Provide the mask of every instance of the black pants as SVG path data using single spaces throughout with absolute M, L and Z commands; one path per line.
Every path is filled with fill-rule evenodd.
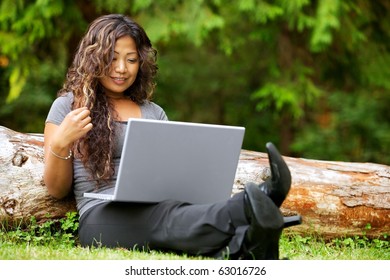
M 81 244 L 85 246 L 95 246 L 157 249 L 155 250 L 182 252 L 191 255 L 200 255 L 216 257 L 222 257 L 227 254 L 235 254 L 239 252 L 249 223 L 245 217 L 243 191 L 225 202 L 203 205 L 195 205 L 173 201 L 165 201 L 154 204 L 111 202 L 98 205 L 86 212 L 80 219 L 79 235 Z

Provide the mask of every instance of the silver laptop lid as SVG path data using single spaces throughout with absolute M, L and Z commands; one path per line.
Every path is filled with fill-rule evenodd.
M 129 119 L 124 143 L 115 192 L 115 200 L 124 201 L 155 202 L 170 199 L 199 204 L 211 203 L 228 199 L 231 195 L 245 130 L 244 126 L 240 127 L 169 121 L 164 121 L 141 119 Z

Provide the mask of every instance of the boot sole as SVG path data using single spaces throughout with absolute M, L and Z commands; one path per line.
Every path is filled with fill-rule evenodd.
M 253 213 L 253 218 L 255 218 L 255 223 L 251 222 L 251 226 L 255 226 L 252 238 L 255 236 L 257 243 L 250 248 L 247 248 L 248 252 L 244 259 L 279 259 L 279 239 L 284 226 L 284 219 L 279 209 L 269 197 L 260 190 L 254 186 L 250 186 L 245 190 Z
M 270 142 L 266 143 L 266 147 L 269 159 L 270 169 L 271 167 L 272 181 L 274 185 L 277 181 L 278 188 L 272 190 L 271 194 L 273 193 L 272 197 L 271 197 L 274 202 L 276 206 L 280 207 L 287 196 L 290 190 L 291 186 L 291 174 L 287 165 L 280 154 L 276 147 Z

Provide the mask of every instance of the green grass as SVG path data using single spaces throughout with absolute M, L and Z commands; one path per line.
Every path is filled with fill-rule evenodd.
M 129 250 L 121 248 L 114 249 L 102 248 L 85 248 L 78 245 L 76 236 L 78 225 L 77 214 L 69 213 L 67 217 L 57 222 L 50 220 L 39 225 L 33 218 L 27 227 L 18 226 L 10 229 L 3 224 L 0 233 L 0 260 L 130 260 L 170 260 L 207 259 L 201 257 L 197 258 L 169 253 L 164 253 L 153 250 L 149 251 Z M 369 239 L 364 236 L 340 238 L 326 241 L 314 235 L 302 236 L 290 233 L 282 234 L 280 242 L 280 257 L 295 260 L 390 260 L 390 242 L 387 235 L 380 239 Z
M 287 257 L 294 260 L 390 260 L 390 242 L 386 235 L 383 239 L 373 239 L 371 240 L 363 236 L 339 238 L 327 241 L 315 236 L 309 236 L 292 235 L 288 236 L 282 236 L 280 243 L 280 249 L 281 257 Z
M 7 244 L 5 245 L 0 243 L 0 259 L 3 260 L 127 260 L 131 259 L 140 260 L 177 260 L 200 259 L 204 258 L 192 258 L 173 254 L 156 252 L 156 251 L 145 252 L 122 249 L 92 248 L 85 248 L 77 246 L 67 248 L 59 246 L 53 245 L 46 246 L 42 245 L 14 244 Z
M 4 236 L 0 242 L 0 259 L 5 260 L 126 260 L 130 259 L 145 260 L 177 260 L 200 259 L 206 259 L 201 257 L 197 258 L 167 253 L 163 253 L 155 251 L 144 252 L 135 250 L 98 248 L 85 248 L 77 245 L 67 246 L 56 241 L 50 243 L 45 245 L 39 244 L 30 244 L 27 242 L 12 242 L 4 240 Z M 351 243 L 347 242 L 348 238 L 339 240 L 340 244 L 334 241 L 330 242 L 326 242 L 308 237 L 304 238 L 300 236 L 282 236 L 280 244 L 280 254 L 282 258 L 286 257 L 292 260 L 390 260 L 390 250 L 388 241 L 381 244 L 370 241 L 355 240 Z

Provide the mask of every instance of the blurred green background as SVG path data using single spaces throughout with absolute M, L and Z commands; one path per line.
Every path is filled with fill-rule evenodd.
M 246 126 L 246 131 L 243 148 L 263 152 L 265 143 L 272 140 L 284 155 L 325 160 L 363 162 L 390 163 L 390 0 L 365 0 L 237 0 L 233 1 L 211 0 L 135 0 L 131 1 L 107 0 L 74 1 L 70 0 L 2 0 L 0 6 L 0 125 L 22 132 L 42 132 L 46 115 L 61 86 L 77 45 L 90 22 L 100 15 L 111 13 L 123 13 L 132 17 L 144 27 L 158 51 L 159 73 L 154 101 L 163 107 L 171 120 L 213 123 Z

